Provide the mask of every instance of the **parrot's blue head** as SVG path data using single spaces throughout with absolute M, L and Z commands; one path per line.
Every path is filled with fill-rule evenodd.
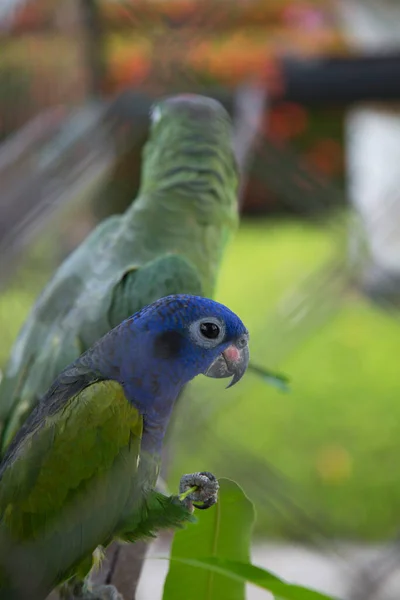
M 176 295 L 165 297 L 153 303 L 132 317 L 130 321 L 135 333 L 140 331 L 142 356 L 146 356 L 146 363 L 150 371 L 156 372 L 160 380 L 172 378 L 181 387 L 199 374 L 217 378 L 233 377 L 229 387 L 241 379 L 247 368 L 249 359 L 248 340 L 248 331 L 237 315 L 223 305 L 207 298 L 188 295 Z
M 199 374 L 217 378 L 232 377 L 230 386 L 239 381 L 245 372 L 249 362 L 248 332 L 241 320 L 225 306 L 209 299 L 188 295 L 176 295 L 163 298 L 146 307 L 122 323 L 103 338 L 91 351 L 91 359 L 105 376 L 119 380 L 124 387 L 127 399 L 133 403 L 144 416 L 146 438 L 150 448 L 159 448 L 176 398 L 183 386 Z

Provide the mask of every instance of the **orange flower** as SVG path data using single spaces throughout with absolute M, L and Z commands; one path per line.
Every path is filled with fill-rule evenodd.
M 150 71 L 151 63 L 147 58 L 139 55 L 132 55 L 130 58 L 122 60 L 115 60 L 109 63 L 109 77 L 112 82 L 119 87 L 128 85 L 137 84 L 144 80 Z
M 308 116 L 306 110 L 301 106 L 293 103 L 285 102 L 272 109 L 268 120 L 266 124 L 266 132 L 269 137 L 277 141 L 286 141 L 303 133 L 307 126 L 308 120 Z

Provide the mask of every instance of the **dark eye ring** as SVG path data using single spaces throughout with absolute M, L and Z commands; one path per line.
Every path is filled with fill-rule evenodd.
M 208 339 L 215 339 L 219 336 L 220 332 L 220 330 L 219 326 L 214 323 L 210 322 L 205 322 L 200 324 L 200 331 L 203 336 L 204 337 Z

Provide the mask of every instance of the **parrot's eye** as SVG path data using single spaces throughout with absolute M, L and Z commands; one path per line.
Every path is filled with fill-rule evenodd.
M 214 348 L 223 341 L 225 334 L 225 325 L 222 320 L 212 316 L 210 316 L 198 320 L 192 323 L 189 328 L 191 337 L 199 345 L 206 348 Z
M 203 336 L 208 339 L 215 339 L 219 336 L 220 330 L 219 326 L 217 324 L 210 322 L 205 322 L 200 324 L 200 331 Z

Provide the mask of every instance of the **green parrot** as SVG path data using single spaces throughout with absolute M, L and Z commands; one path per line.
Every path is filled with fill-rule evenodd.
M 0 465 L 0 597 L 9 600 L 43 600 L 55 586 L 67 580 L 67 588 L 78 587 L 74 594 L 83 600 L 117 600 L 120 595 L 112 586 L 92 586 L 87 574 L 113 539 L 134 542 L 164 527 L 176 526 L 187 521 L 191 515 L 183 499 L 200 508 L 207 508 L 215 503 L 219 485 L 214 476 L 206 472 L 184 476 L 181 490 L 187 498 L 167 497 L 155 491 L 163 442 L 176 399 L 183 386 L 200 374 L 214 378 L 231 378 L 228 388 L 240 381 L 246 371 L 249 359 L 248 332 L 241 319 L 225 306 L 207 298 L 185 294 L 161 298 L 120 323 L 62 371 L 11 442 Z
M 76 250 L 63 263 L 38 299 L 26 321 L 13 348 L 0 385 L 0 442 L 2 454 L 39 400 L 59 373 L 110 329 L 135 312 L 159 298 L 172 294 L 183 293 L 212 297 L 225 246 L 238 226 L 238 173 L 232 145 L 232 124 L 228 114 L 218 101 L 198 95 L 178 95 L 160 101 L 152 107 L 149 140 L 145 146 L 139 195 L 124 214 L 111 217 L 102 222 Z

